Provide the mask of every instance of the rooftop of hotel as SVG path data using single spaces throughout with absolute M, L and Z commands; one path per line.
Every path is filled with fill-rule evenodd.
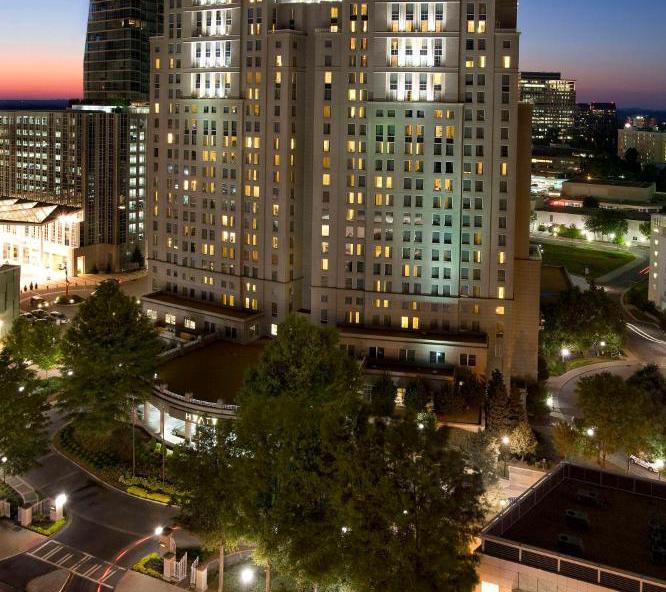
M 65 205 L 55 203 L 23 198 L 6 198 L 0 197 L 0 224 L 6 224 L 29 225 L 37 226 L 49 223 L 61 217 L 75 215 L 82 211 L 80 207 Z
M 483 553 L 554 572 L 585 581 L 601 581 L 618 590 L 639 590 L 631 576 L 652 580 L 654 592 L 666 590 L 666 563 L 660 563 L 653 555 L 655 525 L 661 524 L 666 534 L 666 483 L 655 480 L 646 480 L 565 463 L 526 492 L 493 521 L 483 532 L 484 544 Z M 628 580 L 618 579 L 618 571 Z M 576 543 L 571 546 L 563 536 Z M 520 559 L 518 555 L 519 547 L 523 551 Z M 572 562 L 562 561 L 572 557 Z

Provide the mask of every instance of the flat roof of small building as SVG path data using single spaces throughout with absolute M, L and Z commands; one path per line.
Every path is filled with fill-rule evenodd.
M 571 183 L 593 185 L 609 186 L 648 189 L 656 185 L 654 183 L 639 181 L 633 181 L 622 179 L 605 179 L 581 177 L 577 177 L 564 182 L 567 183 Z
M 619 580 L 621 585 L 608 585 L 614 589 L 639 592 L 640 588 L 631 577 L 648 579 L 658 585 L 651 590 L 666 590 L 666 565 L 657 563 L 652 557 L 651 530 L 653 524 L 660 522 L 666 527 L 666 483 L 655 480 L 642 479 L 564 463 L 507 508 L 483 531 L 484 545 L 483 553 L 494 556 L 503 556 L 502 543 L 507 543 L 505 559 L 512 560 L 511 549 L 522 549 L 522 560 L 515 554 L 516 563 L 521 563 L 587 581 L 611 582 L 620 572 L 627 576 L 627 581 Z M 574 537 L 581 542 L 581 549 L 570 549 L 560 541 L 561 534 Z M 571 519 L 572 512 L 585 517 L 586 525 Z M 557 568 L 557 557 L 564 559 L 572 558 L 572 562 L 562 561 Z M 593 575 L 594 567 L 605 574 Z
M 173 358 L 158 368 L 159 381 L 168 385 L 169 390 L 181 395 L 192 392 L 193 398 L 210 402 L 222 401 L 226 404 L 235 404 L 237 395 L 241 388 L 248 369 L 257 365 L 269 340 L 264 339 L 245 345 L 223 341 L 217 341 L 179 357 Z
M 210 302 L 206 302 L 189 299 L 165 292 L 154 292 L 142 297 L 142 300 L 159 304 L 164 304 L 187 309 L 214 314 L 224 317 L 232 318 L 240 320 L 247 320 L 257 317 L 262 313 L 242 309 L 234 308 Z

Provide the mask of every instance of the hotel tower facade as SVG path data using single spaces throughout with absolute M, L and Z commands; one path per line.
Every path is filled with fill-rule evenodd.
M 437 376 L 460 364 L 484 375 L 496 367 L 513 376 L 536 376 L 540 261 L 529 250 L 529 173 L 531 142 L 531 108 L 519 103 L 517 0 L 413 2 L 165 0 L 163 36 L 152 39 L 145 252 L 154 292 L 143 300 L 150 317 L 176 331 L 214 332 L 243 343 L 276 332 L 278 323 L 291 313 L 306 314 L 314 324 L 338 328 L 348 353 L 363 359 L 369 372 Z

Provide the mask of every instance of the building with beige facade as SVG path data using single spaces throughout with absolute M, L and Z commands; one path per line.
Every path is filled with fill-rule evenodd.
M 657 163 L 666 163 L 666 132 L 650 128 L 637 128 L 630 125 L 618 130 L 618 156 L 623 159 L 628 149 L 634 149 L 638 152 L 640 162 L 644 164 Z
M 529 250 L 531 109 L 519 103 L 517 0 L 414 2 L 305 2 L 181 0 L 165 4 L 164 36 L 152 40 L 147 219 L 147 257 L 154 293 L 144 299 L 144 307 L 156 321 L 178 331 L 217 333 L 240 342 L 274 334 L 289 313 L 306 314 L 314 323 L 339 329 L 347 351 L 380 367 L 413 375 L 464 365 L 483 375 L 496 367 L 513 376 L 535 376 L 537 367 L 539 264 Z
M 666 215 L 660 214 L 652 214 L 651 219 L 650 260 L 648 298 L 660 310 L 666 310 Z

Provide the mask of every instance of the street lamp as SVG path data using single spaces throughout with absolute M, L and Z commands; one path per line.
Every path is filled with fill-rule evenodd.
M 164 528 L 161 526 L 159 526 L 155 528 L 154 532 L 155 536 L 160 536 L 163 534 Z
M 62 493 L 57 495 L 54 501 L 54 507 L 52 513 L 50 517 L 51 521 L 56 522 L 63 519 L 64 515 L 64 507 L 68 499 L 66 494 Z
M 244 567 L 240 574 L 240 580 L 243 585 L 250 585 L 254 581 L 255 575 L 254 570 L 249 567 Z
M 5 467 L 8 460 L 8 458 L 7 457 L 3 455 L 0 459 L 0 463 L 2 464 L 3 479 L 3 483 L 5 483 L 6 468 Z
M 664 469 L 665 465 L 665 463 L 664 459 L 657 459 L 654 465 L 660 481 L 661 479 L 661 473 Z
M 594 437 L 595 433 L 595 432 L 594 428 L 590 427 L 591 428 L 587 428 L 586 433 L 587 436 L 591 438 Z
M 566 347 L 562 347 L 560 351 L 560 354 L 564 363 L 569 356 L 570 358 L 571 353 L 570 349 Z

